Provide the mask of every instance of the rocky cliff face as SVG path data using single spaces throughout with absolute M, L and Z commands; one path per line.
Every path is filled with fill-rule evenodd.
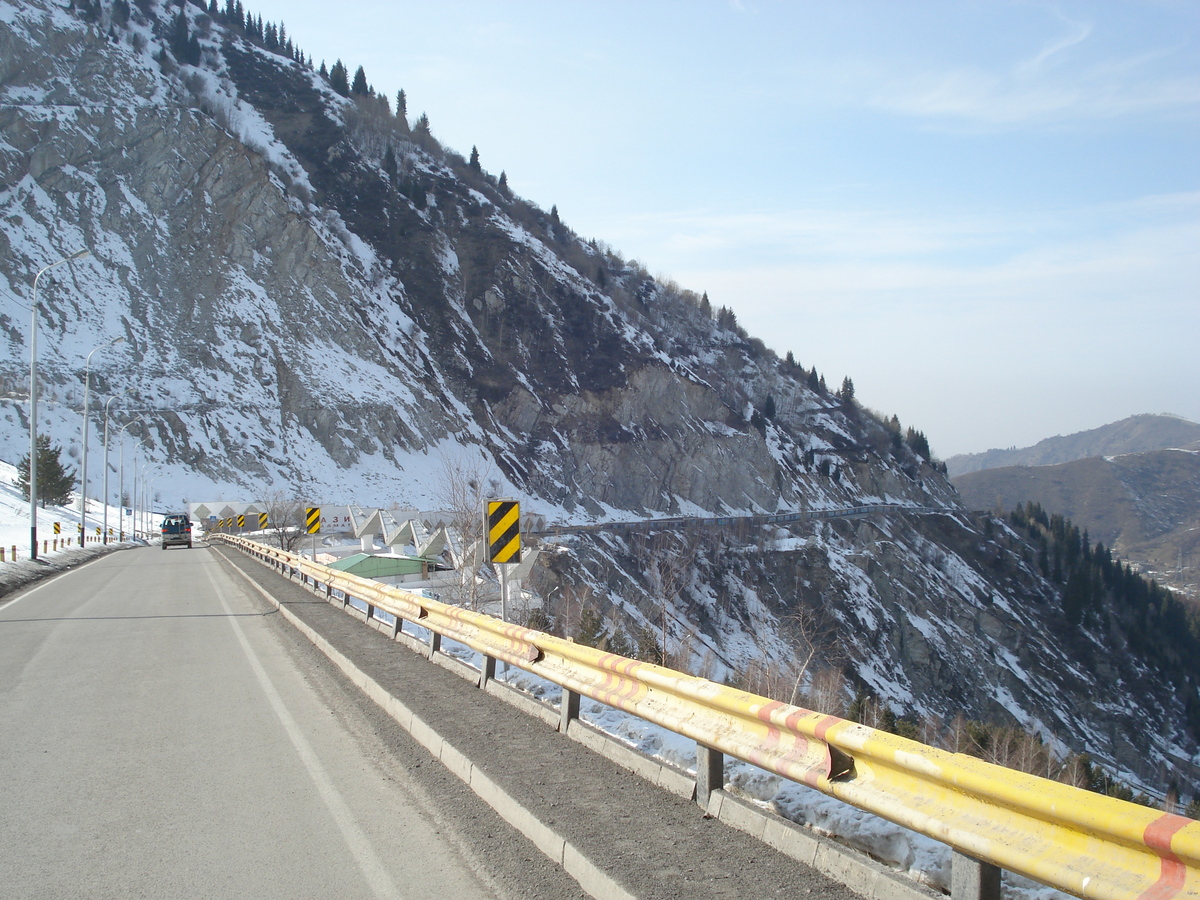
M 28 301 L 37 269 L 85 246 L 92 258 L 53 270 L 40 283 L 41 428 L 77 452 L 83 363 L 92 349 L 119 335 L 127 341 L 92 358 L 92 447 L 98 447 L 103 402 L 112 396 L 112 422 L 163 474 L 157 483 L 165 503 L 278 492 L 322 501 L 437 506 L 439 459 L 476 460 L 498 471 L 499 490 L 522 498 L 554 520 L 632 519 L 647 515 L 734 515 L 884 502 L 948 508 L 949 519 L 897 518 L 754 533 L 720 530 L 685 547 L 688 572 L 664 592 L 663 569 L 634 540 L 610 535 L 564 538 L 545 589 L 585 588 L 627 628 L 662 628 L 681 661 L 732 677 L 757 659 L 781 665 L 798 654 L 791 623 L 805 610 L 819 610 L 837 638 L 820 647 L 823 658 L 904 714 L 1004 716 L 1138 774 L 1196 751 L 1181 723 L 1180 686 L 1154 682 L 1151 663 L 1125 652 L 1110 659 L 1061 639 L 1057 594 L 1028 564 L 1017 536 L 962 514 L 941 466 L 919 454 L 899 429 L 824 389 L 816 374 L 777 356 L 695 295 L 664 284 L 526 201 L 509 196 L 495 179 L 392 117 L 372 98 L 343 98 L 306 67 L 254 45 L 188 3 L 165 10 L 145 0 L 125 20 L 106 2 L 85 4 L 77 15 L 48 0 L 0 1 L 0 389 L 0 452 L 16 461 L 27 440 Z M 167 49 L 166 24 L 181 8 L 200 47 L 199 65 L 180 64 Z M 1100 704 L 1118 686 L 1136 686 L 1136 700 Z

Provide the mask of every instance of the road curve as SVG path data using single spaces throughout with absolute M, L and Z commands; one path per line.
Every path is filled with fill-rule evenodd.
M 0 895 L 18 897 L 483 898 L 517 896 L 580 897 L 579 888 L 435 765 L 381 713 L 313 659 L 315 651 L 219 563 L 210 549 L 116 552 L 0 602 Z

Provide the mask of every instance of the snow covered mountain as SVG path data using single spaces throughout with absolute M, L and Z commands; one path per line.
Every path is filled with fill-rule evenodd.
M 39 283 L 40 427 L 78 456 L 84 367 L 89 353 L 119 335 L 127 340 L 91 357 L 90 447 L 100 447 L 106 403 L 110 430 L 152 471 L 164 504 L 278 493 L 317 502 L 439 507 L 443 470 L 494 472 L 495 488 L 562 523 L 625 521 L 665 515 L 738 516 L 886 503 L 948 510 L 941 516 L 884 515 L 771 528 L 737 525 L 670 533 L 643 530 L 562 536 L 538 578 L 555 628 L 577 629 L 584 609 L 597 611 L 609 631 L 658 635 L 675 662 L 728 679 L 773 669 L 815 697 L 814 672 L 834 673 L 833 706 L 866 688 L 895 713 L 928 720 L 966 716 L 1016 722 L 1065 750 L 1085 750 L 1147 787 L 1185 779 L 1198 748 L 1184 705 L 1198 694 L 1195 663 L 1163 672 L 1151 655 L 1131 649 L 1116 615 L 1065 636 L 1059 587 L 1040 575 L 1025 539 L 1000 522 L 966 514 L 921 434 L 859 408 L 848 385 L 830 392 L 817 372 L 772 352 L 704 297 L 665 283 L 509 191 L 503 180 L 438 145 L 421 121 L 413 128 L 370 91 L 346 96 L 257 23 L 233 22 L 224 7 L 97 0 L 69 6 L 49 0 L 0 0 L 0 435 L 0 456 L 14 463 L 27 448 L 30 303 L 38 269 L 85 247 L 92 256 L 48 272 Z

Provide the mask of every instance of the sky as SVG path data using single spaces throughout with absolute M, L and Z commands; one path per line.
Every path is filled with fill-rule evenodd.
M 686 2 L 447 0 L 442 2 L 251 0 L 248 10 L 278 24 L 315 63 L 341 60 L 391 99 L 403 88 L 411 120 L 426 112 L 436 138 L 466 156 L 476 146 L 485 170 L 506 175 L 514 192 L 559 215 L 572 229 L 733 310 L 747 331 L 838 385 L 849 375 L 860 403 L 925 432 L 939 457 L 1033 443 L 1143 413 L 1169 412 L 1200 422 L 1200 3 L 1171 0 L 1104 2 L 784 2 L 780 0 L 690 0 Z

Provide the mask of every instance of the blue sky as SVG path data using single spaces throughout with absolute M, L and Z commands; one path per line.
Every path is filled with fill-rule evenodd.
M 485 170 L 506 173 L 514 191 L 548 209 L 553 203 L 573 229 L 732 309 L 749 331 L 837 384 L 849 374 L 864 404 L 925 431 L 939 456 L 1029 443 L 1145 412 L 1172 412 L 1200 422 L 1200 4 L 1193 2 L 716 2 L 384 2 L 345 0 L 341 3 L 271 0 L 249 3 L 250 11 L 286 25 L 289 35 L 319 62 L 341 59 L 391 98 L 403 87 L 411 119 L 427 112 L 435 136 L 464 155 L 477 145 Z

